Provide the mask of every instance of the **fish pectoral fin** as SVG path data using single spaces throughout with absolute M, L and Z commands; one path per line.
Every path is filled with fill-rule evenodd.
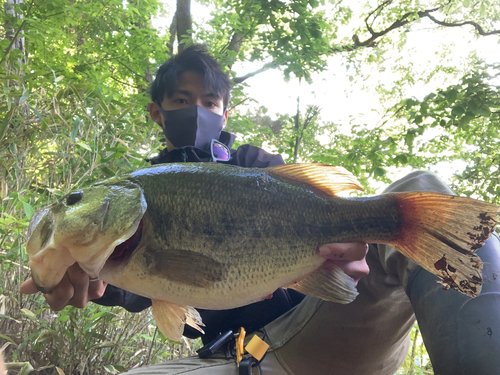
M 200 326 L 204 326 L 201 317 L 195 308 L 188 306 L 180 306 L 173 303 L 161 300 L 152 299 L 152 308 L 154 317 L 158 328 L 163 335 L 168 338 L 175 341 L 180 341 L 184 330 L 184 325 L 187 324 L 204 334 L 204 332 Z
M 201 326 L 205 327 L 205 325 L 202 321 L 202 319 L 198 311 L 192 307 L 187 306 L 187 310 L 188 310 L 186 314 L 186 324 L 202 333 L 202 334 L 206 333 L 201 329 Z
M 153 249 L 145 252 L 144 256 L 150 275 L 157 275 L 172 281 L 202 288 L 210 287 L 213 283 L 221 281 L 226 278 L 228 270 L 223 264 L 207 256 L 193 251 L 181 249 Z
M 307 295 L 329 301 L 344 304 L 352 302 L 358 294 L 356 289 L 354 280 L 343 272 L 339 267 L 334 264 L 329 264 L 328 267 L 322 266 L 304 278 L 293 284 L 287 287 Z
M 294 164 L 288 164 L 270 167 L 265 169 L 272 174 L 277 174 L 303 183 L 309 185 L 311 189 L 324 194 L 327 196 L 335 195 L 342 191 L 355 190 L 353 189 L 364 191 L 364 189 L 353 175 L 343 167 L 320 164 L 321 163 L 303 164 L 298 163 Z

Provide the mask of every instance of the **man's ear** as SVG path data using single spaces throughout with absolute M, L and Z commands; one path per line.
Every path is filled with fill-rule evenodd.
M 226 126 L 228 117 L 228 111 L 226 108 L 223 117 L 224 115 L 223 125 L 223 129 Z
M 163 129 L 164 127 L 163 117 L 162 116 L 158 104 L 154 102 L 150 102 L 148 106 L 149 112 L 152 120 L 156 123 Z

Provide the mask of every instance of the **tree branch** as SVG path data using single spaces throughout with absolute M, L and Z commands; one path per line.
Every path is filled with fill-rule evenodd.
M 378 32 L 373 29 L 373 24 L 375 20 L 380 14 L 383 8 L 391 4 L 394 0 L 386 0 L 367 15 L 364 21 L 367 29 L 371 36 L 362 42 L 357 35 L 353 35 L 353 44 L 343 45 L 332 47 L 330 53 L 345 52 L 349 52 L 364 47 L 375 47 L 378 40 L 392 31 L 407 25 L 413 22 L 412 16 L 417 16 L 421 19 L 427 17 L 436 24 L 447 27 L 458 27 L 468 25 L 473 26 L 477 31 L 479 35 L 484 36 L 500 34 L 500 30 L 495 30 L 487 32 L 477 23 L 472 21 L 465 21 L 457 23 L 452 23 L 438 20 L 431 14 L 441 9 L 443 6 L 416 12 L 407 12 L 399 19 L 395 21 L 386 28 Z M 269 69 L 278 67 L 278 64 L 273 62 L 265 65 L 259 69 L 246 75 L 234 78 L 233 83 L 240 83 L 256 75 Z M 236 38 L 237 34 L 233 34 L 233 38 Z M 369 22 L 371 17 L 373 17 L 373 21 Z
M 361 47 L 375 47 L 377 40 L 384 36 L 393 30 L 400 28 L 410 23 L 410 16 L 414 15 L 418 15 L 419 18 L 428 18 L 435 23 L 447 27 L 458 27 L 466 25 L 472 25 L 480 35 L 485 36 L 496 34 L 500 34 L 500 30 L 496 30 L 488 32 L 485 32 L 481 26 L 475 22 L 471 21 L 466 21 L 458 23 L 451 23 L 437 20 L 431 13 L 438 11 L 442 7 L 438 7 L 417 12 L 409 12 L 405 14 L 399 19 L 392 23 L 390 26 L 383 30 L 378 32 L 374 31 L 372 27 L 373 22 L 369 24 L 369 18 L 386 6 L 390 4 L 393 0 L 387 0 L 367 15 L 365 22 L 367 29 L 371 35 L 368 39 L 361 42 L 357 34 L 352 36 L 354 43 L 351 45 L 337 46 L 333 48 L 333 52 L 353 51 Z M 378 17 L 377 14 L 374 19 Z
M 252 77 L 267 70 L 274 68 L 276 68 L 279 66 L 275 63 L 273 62 L 265 64 L 262 68 L 261 68 L 253 72 L 247 74 L 243 76 L 237 77 L 234 78 L 233 83 L 238 84 L 236 83 L 241 83 L 247 79 Z
M 375 33 L 372 27 L 373 24 L 375 20 L 380 14 L 383 8 L 392 3 L 393 0 L 387 0 L 381 4 L 371 12 L 368 14 L 364 21 L 365 21 L 365 24 L 368 30 L 372 35 Z M 373 19 L 373 20 L 370 25 L 368 22 L 369 18 L 376 12 L 378 13 Z
M 116 78 L 112 75 L 108 76 L 113 80 L 121 84 L 131 87 L 135 89 L 138 89 L 138 87 L 134 85 L 131 85 L 131 84 L 124 81 L 120 80 Z
M 483 28 L 478 24 L 476 22 L 470 21 L 466 21 L 458 23 L 451 23 L 437 20 L 437 19 L 429 14 L 427 14 L 427 17 L 434 22 L 442 26 L 451 27 L 460 27 L 466 25 L 472 25 L 481 36 L 487 36 L 495 34 L 500 34 L 500 30 L 494 30 L 489 32 L 485 32 Z
M 121 61 L 119 60 L 117 60 L 117 62 L 128 70 L 132 73 L 138 77 L 143 78 L 141 79 L 145 79 L 146 78 L 142 75 L 138 73 L 129 67 Z

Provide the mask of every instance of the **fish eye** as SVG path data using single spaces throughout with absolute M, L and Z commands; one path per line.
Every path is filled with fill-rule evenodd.
M 66 204 L 67 206 L 71 206 L 79 202 L 83 197 L 83 192 L 81 191 L 76 191 L 78 192 L 74 192 L 68 195 L 66 199 Z

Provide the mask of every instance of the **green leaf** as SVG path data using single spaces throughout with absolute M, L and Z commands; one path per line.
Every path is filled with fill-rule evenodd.
M 24 91 L 22 96 L 21 97 L 19 101 L 19 105 L 21 105 L 25 103 L 28 99 L 30 95 L 31 94 L 27 91 Z
M 464 106 L 460 104 L 461 105 L 458 105 L 454 106 L 451 112 L 452 115 L 458 117 L 459 117 L 465 114 L 466 110 Z
M 400 154 L 399 156 L 398 154 L 394 160 L 395 164 L 397 165 L 401 164 L 402 165 L 406 165 L 408 163 L 408 159 L 406 155 L 404 154 Z
M 376 167 L 374 170 L 374 176 L 377 177 L 383 177 L 385 176 L 387 172 L 384 168 L 380 167 Z
M 34 213 L 34 208 L 28 203 L 23 201 L 24 202 L 22 202 L 25 213 L 27 218 L 30 220 Z
M 454 103 L 457 98 L 458 94 L 458 92 L 457 90 L 453 88 L 445 93 L 445 97 L 449 104 L 450 104 Z
M 89 145 L 88 145 L 82 141 L 78 141 L 77 143 L 76 141 L 76 144 L 86 150 L 91 152 L 92 150 Z
M 104 368 L 106 371 L 112 374 L 116 374 L 120 372 L 119 371 L 111 365 L 105 365 Z
M 486 107 L 484 107 L 477 109 L 473 109 L 471 112 L 474 114 L 480 115 L 486 117 L 487 117 L 491 116 L 491 112 L 490 108 Z
M 2 140 L 4 136 L 10 121 L 14 110 L 14 107 L 12 107 L 6 115 L 0 124 L 0 140 Z
M 487 12 L 486 13 L 487 9 L 485 2 L 483 2 L 485 1 L 481 2 L 480 7 L 480 15 L 481 17 L 485 17 Z
M 58 319 L 60 322 L 64 322 L 63 323 L 68 321 L 70 317 L 68 316 L 70 315 L 63 315 L 61 314 Z
M 127 370 L 128 369 L 123 366 L 118 364 L 112 364 L 113 367 L 120 372 L 126 372 Z
M 78 134 L 80 127 L 82 123 L 81 119 L 77 117 L 74 121 L 73 123 L 71 137 L 71 141 L 74 143 Z M 89 150 L 90 152 L 90 149 Z
M 22 308 L 20 311 L 27 316 L 32 318 L 36 318 L 36 315 L 28 309 L 26 308 Z

